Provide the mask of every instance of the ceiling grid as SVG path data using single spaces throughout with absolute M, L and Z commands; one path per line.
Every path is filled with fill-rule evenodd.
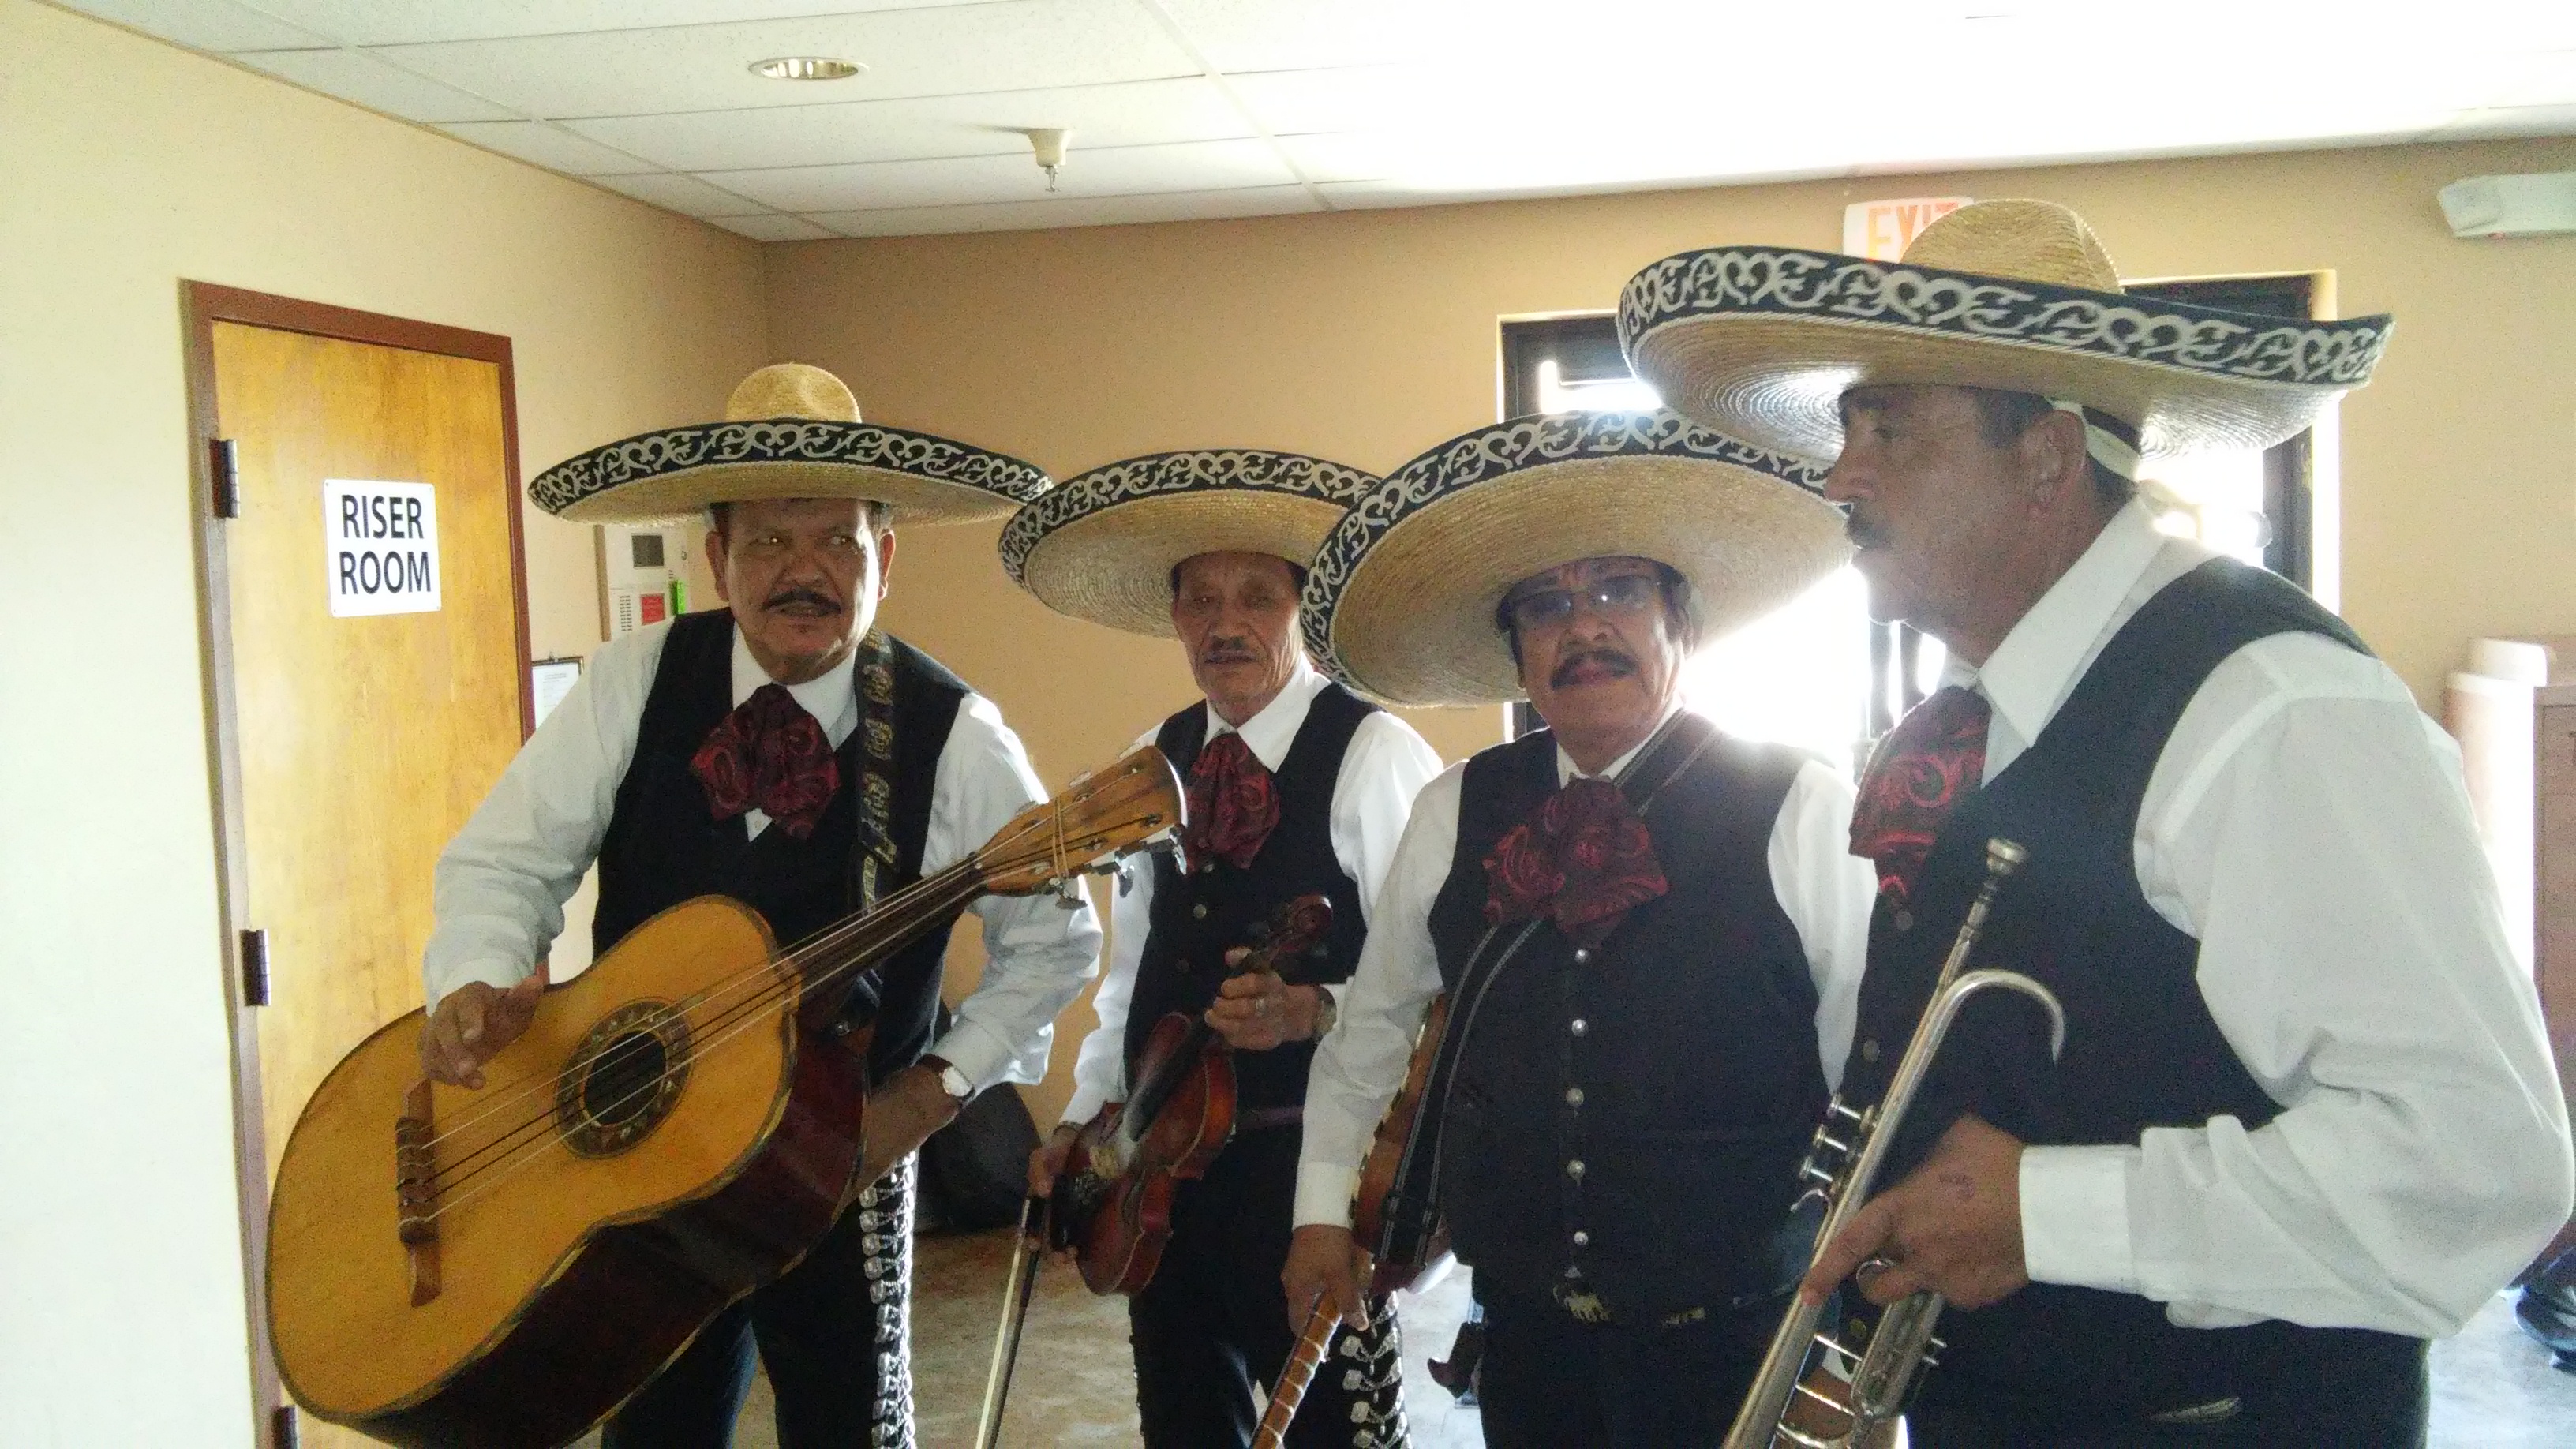
M 763 241 L 1068 226 L 2335 145 L 2576 133 L 2576 7 L 2561 0 L 2463 0 L 2384 7 L 2364 23 L 2350 6 L 2311 0 L 1854 0 L 1813 8 L 1687 0 L 62 0 L 74 8 Z M 829 56 L 865 67 L 845 81 L 770 81 L 749 67 L 779 56 Z M 1023 133 L 1048 126 L 1070 131 L 1069 161 L 1050 194 Z

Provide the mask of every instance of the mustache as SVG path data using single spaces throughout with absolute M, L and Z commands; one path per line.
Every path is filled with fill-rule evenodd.
M 1882 547 L 1890 541 L 1885 525 L 1873 515 L 1855 507 L 1846 518 L 1845 531 L 1850 542 L 1861 548 Z
M 1588 664 L 1596 664 L 1616 678 L 1636 674 L 1638 666 L 1634 658 L 1620 651 L 1602 646 L 1571 653 L 1560 659 L 1551 674 L 1550 681 L 1552 687 L 1564 687 L 1573 683 L 1576 671 Z
M 802 587 L 792 586 L 776 591 L 763 602 L 762 609 L 770 610 L 796 604 L 802 604 L 829 612 L 840 612 L 844 606 L 816 591 Z
M 1247 641 L 1232 639 L 1212 641 L 1200 651 L 1199 659 L 1202 664 L 1243 663 L 1259 662 L 1260 656 Z

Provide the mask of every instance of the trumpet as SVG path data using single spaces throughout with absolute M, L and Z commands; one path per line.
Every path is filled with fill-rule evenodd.
M 1940 1343 L 1933 1333 L 1946 1300 L 1928 1289 L 1887 1307 L 1865 1345 L 1852 1345 L 1817 1327 L 1823 1306 L 1795 1301 L 1777 1330 L 1750 1392 L 1724 1442 L 1725 1449 L 1859 1449 L 1885 1441 L 1922 1367 L 1934 1362 Z M 1861 1209 L 1915 1093 L 1963 1003 L 1980 992 L 2001 987 L 2035 999 L 2050 1015 L 2052 1058 L 2063 1048 L 2065 1016 L 2052 992 L 2026 975 L 1997 969 L 1963 970 L 2000 887 L 2028 857 L 2019 843 L 1998 837 L 1988 840 L 1984 877 L 1884 1095 L 1877 1105 L 1857 1111 L 1835 1096 L 1799 1172 L 1809 1199 L 1822 1198 L 1825 1207 L 1810 1267 Z M 1814 1383 L 1817 1374 L 1849 1379 L 1847 1404 Z M 1836 1432 L 1813 1427 L 1825 1416 L 1848 1421 Z

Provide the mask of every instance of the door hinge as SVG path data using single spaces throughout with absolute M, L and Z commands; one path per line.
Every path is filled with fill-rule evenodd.
M 211 438 L 208 443 L 209 461 L 210 504 L 214 517 L 231 520 L 240 516 L 240 499 L 237 443 L 231 438 Z
M 240 974 L 245 1005 L 262 1008 L 270 1003 L 270 982 L 268 938 L 264 929 L 253 928 L 239 931 L 239 952 Z
M 292 1404 L 278 1406 L 271 1414 L 270 1449 L 299 1449 L 299 1429 L 297 1411 Z

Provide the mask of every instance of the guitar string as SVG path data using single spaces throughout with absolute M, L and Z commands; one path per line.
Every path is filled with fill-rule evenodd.
M 757 983 L 768 967 L 780 961 L 795 965 L 846 943 L 846 939 L 866 931 L 921 894 L 934 881 L 929 878 L 911 885 L 872 911 L 848 918 L 806 939 L 775 958 L 715 983 L 697 997 L 710 999 L 743 983 Z M 545 1079 L 530 1077 L 519 1094 L 482 1103 L 475 1113 L 431 1138 L 432 1149 L 454 1135 L 550 1088 Z M 558 1082 L 563 1071 L 596 1066 L 620 1050 L 642 1050 L 629 1034 L 611 1042 L 586 1059 L 576 1059 L 552 1076 Z M 1008 844 L 1006 837 L 1022 837 L 1042 827 L 1034 821 L 998 835 L 968 860 L 979 859 Z M 1086 803 L 1090 797 L 1076 794 L 1092 777 L 1088 776 L 1071 784 L 1047 814 L 1058 817 L 1067 804 Z M 676 1013 L 694 1004 L 689 997 L 666 1008 L 659 1016 L 637 1022 L 639 1032 L 664 1024 Z M 1038 858 L 1033 852 L 1013 868 L 1023 868 Z
M 610 1113 L 643 1095 L 660 1090 L 661 1082 L 676 1072 L 683 1071 L 727 1041 L 767 1019 L 764 1007 L 791 994 L 806 995 L 859 967 L 869 953 L 863 954 L 810 978 L 794 977 L 781 981 L 773 970 L 765 975 L 774 984 L 726 1010 L 692 1033 L 691 1050 L 601 1110 Z M 836 949 L 851 939 L 883 926 L 896 925 L 908 932 L 914 923 L 892 919 L 909 911 L 888 909 L 899 905 L 907 908 L 940 894 L 930 886 L 963 884 L 968 875 L 960 867 L 971 867 L 982 875 L 1002 874 L 1041 860 L 1040 852 L 1032 852 L 1015 866 L 979 867 L 982 852 L 899 894 L 895 901 L 784 955 L 785 960 L 809 961 L 820 953 L 814 947 L 829 944 Z M 470 1179 L 497 1170 L 504 1176 L 539 1156 L 550 1141 L 511 1142 L 532 1129 L 541 1128 L 560 1114 L 550 1109 L 524 1121 L 469 1155 L 475 1157 L 500 1149 L 502 1156 L 455 1175 L 443 1166 L 429 1175 L 432 1199 L 452 1194 Z M 1065 803 L 1080 803 L 1084 797 L 1075 797 L 1015 831 L 1005 831 L 988 846 L 1008 847 L 1014 840 L 1044 829 L 1053 833 L 1042 858 L 1061 869 L 1067 865 L 1062 820 Z M 620 1050 L 642 1050 L 643 1041 L 621 1042 L 594 1054 L 585 1066 L 604 1064 Z M 725 993 L 706 993 L 707 1000 L 764 980 L 761 971 L 748 971 L 733 978 Z M 1086 854 L 1097 851 L 1107 838 L 1106 829 L 1077 844 Z M 432 1210 L 431 1218 L 480 1194 L 481 1189 Z M 522 1101 L 540 1092 L 533 1084 L 516 1098 Z M 676 1007 L 661 1014 L 664 1021 L 687 1008 Z M 553 1137 L 565 1136 L 565 1129 L 558 1124 Z M 485 1120 L 499 1107 L 479 1115 Z
M 722 1028 L 747 1014 L 760 1014 L 769 1003 L 822 986 L 866 958 L 875 941 L 857 947 L 859 958 L 811 979 L 771 969 L 782 964 L 794 968 L 825 953 L 816 947 L 838 948 L 861 933 L 836 929 L 829 940 L 818 936 L 794 951 L 719 983 L 720 987 L 686 997 L 657 1015 L 656 1028 L 677 1019 L 689 1027 L 692 1042 L 723 1036 Z M 558 1115 L 558 1108 L 549 1105 L 478 1146 L 436 1167 L 427 1180 L 433 1198 L 492 1167 L 495 1163 L 475 1161 L 498 1151 L 506 1157 L 524 1144 L 525 1133 L 544 1127 Z M 653 1037 L 641 1031 L 576 1061 L 554 1075 L 557 1091 L 565 1077 L 579 1071 L 585 1075 L 610 1066 L 623 1057 L 640 1055 Z M 661 1076 L 688 1068 L 695 1055 L 667 1064 L 664 1072 L 644 1080 L 592 1115 L 611 1113 L 659 1087 Z M 728 1005 L 710 1020 L 690 1024 L 687 1013 L 713 1004 L 740 991 L 756 988 L 757 995 Z M 884 907 L 871 915 L 870 926 L 898 924 L 908 929 L 912 921 L 892 922 Z M 898 900 L 905 913 L 932 893 L 908 894 Z M 547 1095 L 542 1087 L 530 1087 L 511 1100 L 517 1102 Z M 945 871 L 922 884 L 936 886 L 957 884 Z
M 621 1053 L 640 1052 L 643 1044 L 638 1039 L 692 1009 L 775 975 L 775 965 L 797 966 L 836 949 L 891 912 L 901 911 L 938 882 L 937 875 L 916 883 L 867 914 L 834 923 L 792 947 L 664 1007 L 633 1024 L 633 1030 L 569 1062 L 556 1072 L 522 1078 L 512 1084 L 519 1090 L 476 1103 L 477 1110 L 439 1132 L 427 1146 L 436 1147 L 532 1097 L 549 1094 L 565 1072 L 584 1071 L 606 1064 Z M 971 864 L 974 856 L 958 864 Z
M 690 1052 L 651 1079 L 607 1106 L 610 1112 L 646 1093 L 658 1091 L 661 1079 L 687 1069 L 725 1043 L 774 1020 L 763 1008 L 771 1002 L 803 994 L 860 965 L 855 959 L 822 974 L 807 983 L 792 980 L 729 1013 L 731 1024 L 710 1028 L 703 1047 Z M 431 1193 L 433 1199 L 455 1194 L 453 1200 L 440 1202 L 424 1216 L 432 1223 L 451 1210 L 461 1208 L 495 1190 L 522 1169 L 544 1159 L 545 1151 L 570 1133 L 558 1124 L 552 1132 L 517 1144 L 508 1153 L 483 1164 Z M 550 1112 L 525 1124 L 526 1128 L 543 1128 L 557 1115 Z M 466 1191 L 466 1184 L 477 1176 L 488 1179 Z

